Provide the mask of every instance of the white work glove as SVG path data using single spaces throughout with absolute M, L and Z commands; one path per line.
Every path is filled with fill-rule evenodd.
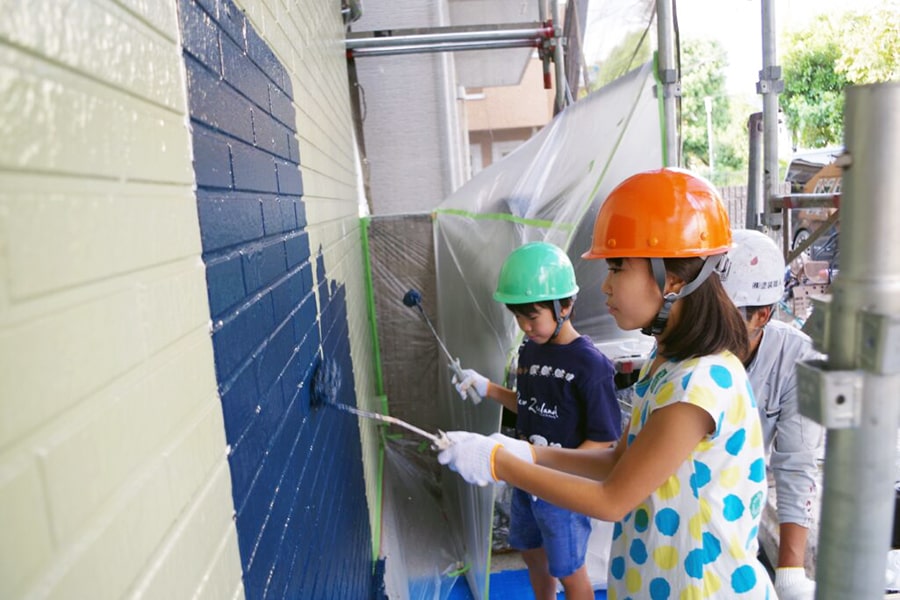
M 451 431 L 446 434 L 451 442 L 450 446 L 438 454 L 438 462 L 443 465 L 447 465 L 450 469 L 460 474 L 465 481 L 482 487 L 498 481 L 493 475 L 493 461 L 496 450 L 502 447 L 501 443 L 486 436 L 464 431 Z
M 455 375 L 452 377 L 452 381 L 458 393 L 464 401 L 467 397 L 468 389 L 473 386 L 475 390 L 482 398 L 487 397 L 487 392 L 489 379 L 472 369 L 464 369 L 462 372 L 462 380 Z
M 787 567 L 783 568 L 776 568 L 775 573 L 775 589 L 779 600 L 814 600 L 815 594 L 815 581 L 808 579 L 803 567 Z
M 510 437 L 499 433 L 493 433 L 490 438 L 502 444 L 503 447 L 517 458 L 526 462 L 533 464 L 536 462 L 536 458 L 533 446 L 529 442 Z

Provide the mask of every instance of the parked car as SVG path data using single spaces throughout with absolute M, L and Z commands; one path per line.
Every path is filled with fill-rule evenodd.
M 811 159 L 809 153 L 798 155 L 792 160 L 787 171 L 786 180 L 791 183 L 791 193 L 818 194 L 831 194 L 839 196 L 841 192 L 841 180 L 842 170 L 833 161 L 842 149 L 828 149 L 814 155 L 818 161 L 828 161 L 823 165 Z M 795 248 L 817 230 L 821 228 L 828 219 L 837 209 L 833 207 L 795 209 L 792 213 L 792 247 Z

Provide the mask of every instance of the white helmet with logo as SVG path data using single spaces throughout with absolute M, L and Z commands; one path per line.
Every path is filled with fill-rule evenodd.
M 763 233 L 755 230 L 739 229 L 732 232 L 733 247 L 729 250 L 727 263 L 720 271 L 721 280 L 727 293 L 737 307 L 755 306 L 768 306 L 776 303 L 782 298 L 784 291 L 785 261 L 780 250 L 773 240 Z

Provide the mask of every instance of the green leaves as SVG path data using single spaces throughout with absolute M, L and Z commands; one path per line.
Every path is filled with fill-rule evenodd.
M 815 148 L 841 144 L 843 137 L 844 90 L 846 86 L 897 80 L 900 76 L 900 14 L 894 1 L 894 8 L 889 1 L 878 11 L 872 14 L 850 12 L 837 16 L 821 16 L 805 29 L 793 32 L 786 36 L 782 62 L 785 88 L 780 100 L 795 147 Z

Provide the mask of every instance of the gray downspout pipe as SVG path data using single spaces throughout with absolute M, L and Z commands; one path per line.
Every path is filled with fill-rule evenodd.
M 817 405 L 827 424 L 829 415 L 845 414 L 845 423 L 832 419 L 827 433 L 822 507 L 819 532 L 816 598 L 820 600 L 872 599 L 884 597 L 886 558 L 891 543 L 895 496 L 894 484 L 898 426 L 900 420 L 900 247 L 895 240 L 900 227 L 900 169 L 900 82 L 853 87 L 846 89 L 844 154 L 837 161 L 843 167 L 840 240 L 841 250 L 840 272 L 832 287 L 831 302 L 818 301 L 811 318 L 818 318 L 821 325 L 810 330 L 817 342 L 823 341 L 828 357 L 825 370 L 809 368 L 807 363 L 798 363 L 798 385 L 802 413 L 814 416 Z M 809 386 L 818 380 L 828 385 Z
M 662 90 L 657 89 L 657 94 L 663 93 L 664 132 L 666 137 L 664 151 L 664 166 L 680 166 L 680 143 L 677 124 L 677 98 L 680 94 L 679 72 L 677 72 L 674 42 L 674 26 L 672 0 L 656 0 L 658 47 L 658 76 L 662 86 Z

